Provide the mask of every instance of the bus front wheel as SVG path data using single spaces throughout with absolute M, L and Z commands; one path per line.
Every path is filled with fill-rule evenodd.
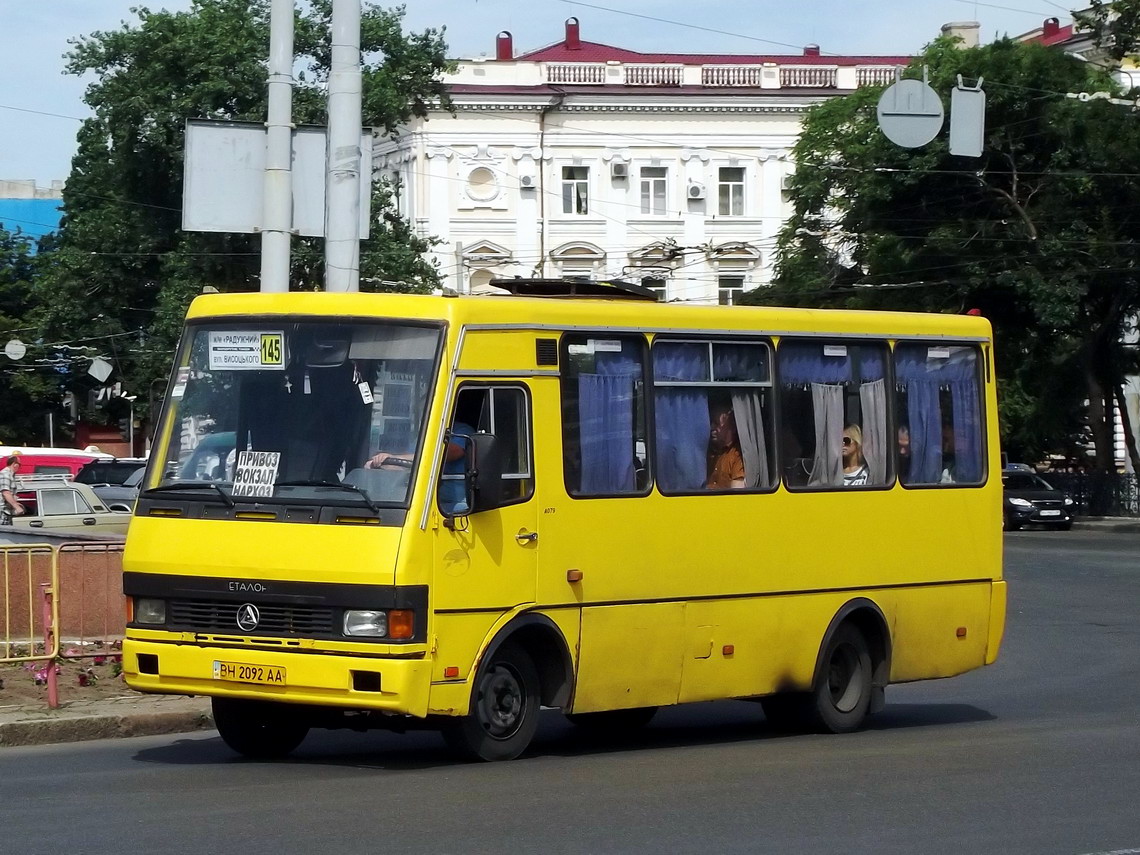
M 443 734 L 449 746 L 461 755 L 471 759 L 487 761 L 511 760 L 519 756 L 529 745 L 537 728 L 540 706 L 540 684 L 537 671 L 530 656 L 515 646 L 506 643 L 486 659 L 477 676 L 469 714 L 444 725 Z
M 862 632 L 851 623 L 845 623 L 838 627 L 829 640 L 822 661 L 822 668 L 811 695 L 811 711 L 821 730 L 834 733 L 850 732 L 860 727 L 868 712 L 872 690 L 872 662 L 868 644 Z
M 251 759 L 264 760 L 281 759 L 298 747 L 307 735 L 309 726 L 293 708 L 288 705 L 231 698 L 213 697 L 212 704 L 214 723 L 226 745 L 236 752 Z

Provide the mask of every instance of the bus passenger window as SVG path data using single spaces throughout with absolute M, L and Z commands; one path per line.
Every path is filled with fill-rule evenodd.
M 883 487 L 890 481 L 893 442 L 889 444 L 886 399 L 886 344 L 832 343 L 783 340 L 778 349 L 782 422 L 781 465 L 785 482 L 789 489 Z
M 768 342 L 677 341 L 657 339 L 653 347 L 656 469 L 659 489 L 666 494 L 737 489 L 760 490 L 773 487 L 771 375 Z
M 977 484 L 985 477 L 979 352 L 976 347 L 899 343 L 894 350 L 896 390 L 894 399 L 898 430 L 899 477 L 904 485 Z
M 646 462 L 645 341 L 641 336 L 589 335 L 565 335 L 562 380 L 564 471 L 567 492 L 576 497 L 595 496 L 643 495 L 649 490 L 652 478 Z

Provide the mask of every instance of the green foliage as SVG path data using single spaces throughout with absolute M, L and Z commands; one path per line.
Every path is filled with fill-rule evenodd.
M 66 59 L 68 73 L 93 76 L 84 98 L 96 115 L 83 123 L 64 196 L 64 216 L 57 247 L 44 260 L 35 288 L 39 333 L 48 341 L 83 338 L 99 343 L 128 391 L 146 397 L 154 382 L 166 376 L 186 307 L 208 285 L 226 292 L 258 288 L 260 240 L 255 236 L 181 232 L 184 124 L 187 118 L 265 121 L 267 57 L 269 0 L 196 0 L 186 13 L 135 9 L 138 21 L 76 39 Z M 447 103 L 439 74 L 448 67 L 442 32 L 402 33 L 403 8 L 383 9 L 367 2 L 362 15 L 362 48 L 365 53 L 363 123 L 391 132 L 433 102 Z M 361 245 L 362 290 L 388 289 L 427 290 L 439 284 L 439 272 L 422 257 L 429 247 L 396 212 L 386 187 L 374 191 L 372 237 Z M 297 13 L 295 44 L 299 81 L 294 93 L 294 122 L 325 123 L 324 82 L 327 78 L 329 2 L 314 0 Z M 315 290 L 324 277 L 321 240 L 295 240 L 290 287 Z M 114 411 L 85 414 L 109 422 L 125 414 Z M 79 373 L 70 382 L 79 389 L 94 383 Z
M 1084 399 L 1110 396 L 1128 362 L 1119 342 L 1127 318 L 1140 304 L 1136 267 L 1140 187 L 1140 124 L 1131 112 L 1108 103 L 1068 100 L 1063 93 L 1117 89 L 1104 71 L 1046 47 L 1003 41 L 966 51 L 941 38 L 916 59 L 911 75 L 926 64 L 932 87 L 946 98 L 961 74 L 968 84 L 983 77 L 987 98 L 985 152 L 978 160 L 949 155 L 946 134 L 921 149 L 902 149 L 889 142 L 877 128 L 875 108 L 881 90 L 866 89 L 812 108 L 795 149 L 794 212 L 779 237 L 775 287 L 746 296 L 746 302 L 959 313 L 976 307 L 995 327 L 1003 442 L 1009 452 L 1032 460 L 1049 451 L 1066 451 L 1079 433 Z M 1092 425 L 1101 467 L 1112 464 L 1104 423 Z
M 46 438 L 45 416 L 60 398 L 54 372 L 37 361 L 48 355 L 31 340 L 36 336 L 27 327 L 26 316 L 31 304 L 31 293 L 38 259 L 31 252 L 32 240 L 18 230 L 9 233 L 0 222 L 0 347 L 15 337 L 28 345 L 28 354 L 18 362 L 0 355 L 0 445 L 42 444 Z
M 1094 43 L 1105 51 L 1106 55 L 1117 61 L 1127 58 L 1135 59 L 1140 49 L 1140 0 L 1090 0 L 1089 7 L 1081 12 L 1074 12 L 1074 20 L 1093 33 Z

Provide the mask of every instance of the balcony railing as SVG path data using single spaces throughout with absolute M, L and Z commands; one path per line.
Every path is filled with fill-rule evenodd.
M 703 65 L 701 79 L 702 85 L 716 87 L 761 87 L 762 66 L 756 65 Z
M 856 82 L 859 87 L 871 85 L 890 85 L 895 81 L 897 66 L 858 66 L 856 72 Z
M 651 86 L 678 86 L 682 84 L 683 78 L 684 64 L 624 64 L 624 82 L 628 85 Z
M 556 84 L 590 84 L 597 85 L 605 83 L 607 65 L 603 63 L 547 63 L 545 66 L 547 83 Z
M 724 88 L 755 88 L 770 89 L 787 88 L 844 89 L 873 85 L 886 85 L 894 82 L 897 67 L 889 65 L 865 65 L 841 68 L 833 65 L 722 64 L 686 65 L 679 63 L 553 62 L 541 64 L 546 83 L 574 85 L 620 85 L 644 87 L 675 87 L 685 85 Z
M 795 65 L 791 66 L 780 66 L 780 87 L 799 88 L 835 88 L 837 84 L 838 69 L 834 66 L 814 66 Z

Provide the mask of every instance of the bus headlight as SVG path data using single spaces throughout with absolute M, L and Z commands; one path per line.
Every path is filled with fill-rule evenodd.
M 370 610 L 345 610 L 343 624 L 343 631 L 345 636 L 379 637 L 386 637 L 388 633 L 388 617 L 386 611 Z
M 166 605 L 165 600 L 152 598 L 136 598 L 134 608 L 134 621 L 139 624 L 158 625 L 166 624 Z

